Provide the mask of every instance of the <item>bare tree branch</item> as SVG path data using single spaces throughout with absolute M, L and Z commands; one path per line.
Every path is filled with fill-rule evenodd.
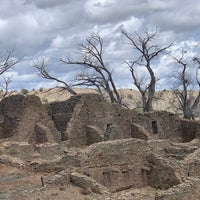
M 194 60 L 198 65 L 197 69 L 196 70 L 196 77 L 195 75 L 196 82 L 199 88 L 198 91 L 198 93 L 195 97 L 193 91 L 189 90 L 189 88 L 192 84 L 192 77 L 191 73 L 188 72 L 188 64 L 185 60 L 184 62 L 184 58 L 186 51 L 182 51 L 181 56 L 180 58 L 173 57 L 173 58 L 179 66 L 181 70 L 178 74 L 173 76 L 177 81 L 177 88 L 173 89 L 173 92 L 177 101 L 178 101 L 178 105 L 177 108 L 181 110 L 183 113 L 183 117 L 187 119 L 192 119 L 198 106 L 200 101 L 200 83 L 198 74 L 199 74 L 200 61 L 197 57 L 193 58 L 193 62 Z
M 4 54 L 0 56 L 0 75 L 1 75 L 7 71 L 11 68 L 18 63 L 19 63 L 19 59 L 13 58 L 12 55 L 14 51 L 14 48 L 10 50 L 7 50 Z
M 86 86 L 91 87 L 96 87 L 97 89 L 100 93 L 102 96 L 102 91 L 105 91 L 108 95 L 112 103 L 117 103 L 121 104 L 121 97 L 117 90 L 115 83 L 113 79 L 112 73 L 108 66 L 104 63 L 103 52 L 103 40 L 99 34 L 97 33 L 98 34 L 93 34 L 89 37 L 86 39 L 85 43 L 81 44 L 81 52 L 82 58 L 80 58 L 76 60 L 66 59 L 68 60 L 60 59 L 62 63 L 70 65 L 79 65 L 83 67 L 87 70 L 87 74 L 79 74 L 77 78 L 78 85 Z
M 13 57 L 14 48 L 13 48 L 11 49 L 10 49 L 6 51 L 0 55 L 0 75 L 2 75 L 3 81 L 5 83 L 1 84 L 2 92 L 0 96 L 1 99 L 5 98 L 6 96 L 10 95 L 14 92 L 16 91 L 9 92 L 9 85 L 11 81 L 11 77 L 9 76 L 3 76 L 5 73 L 6 72 L 20 62 L 18 58 Z
M 134 84 L 138 89 L 142 97 L 143 109 L 144 112 L 147 112 L 153 110 L 152 104 L 153 100 L 155 97 L 155 91 L 156 83 L 158 80 L 155 76 L 154 72 L 151 65 L 153 59 L 157 58 L 158 56 L 170 47 L 172 46 L 172 43 L 166 46 L 161 48 L 157 45 L 155 45 L 151 44 L 153 39 L 156 37 L 157 33 L 156 31 L 150 34 L 150 33 L 145 32 L 145 36 L 143 38 L 140 34 L 136 33 L 135 32 L 135 37 L 133 37 L 128 33 L 122 29 L 122 33 L 130 43 L 130 44 L 133 48 L 135 50 L 140 54 L 138 58 L 134 60 L 127 62 L 128 61 L 125 62 L 128 66 L 131 73 L 132 78 L 134 82 Z M 150 78 L 149 82 L 146 84 L 137 76 L 136 69 L 138 67 L 142 67 L 146 68 L 147 71 Z
M 0 97 L 0 99 L 2 99 L 13 94 L 13 93 L 17 91 L 13 91 L 9 92 L 9 85 L 11 82 L 11 77 L 9 76 L 7 77 L 3 77 L 4 84 L 1 84 L 1 87 L 2 91 Z
M 49 74 L 48 70 L 47 72 L 47 67 L 45 63 L 44 59 L 40 61 L 39 62 L 34 64 L 34 67 L 39 71 L 39 75 L 43 78 L 49 80 L 53 80 L 64 85 L 64 87 L 67 91 L 73 95 L 76 95 L 77 94 L 71 87 L 68 83 L 53 76 Z

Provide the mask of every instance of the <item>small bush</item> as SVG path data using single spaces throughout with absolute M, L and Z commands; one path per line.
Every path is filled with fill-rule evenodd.
M 42 92 L 43 90 L 42 86 L 40 89 L 39 87 L 39 92 Z
M 142 107 L 142 102 L 141 101 L 137 101 L 136 104 L 137 107 Z
M 44 103 L 48 103 L 48 99 L 44 97 L 42 99 L 43 104 Z
M 22 90 L 21 88 L 21 93 L 25 95 L 26 95 L 30 92 L 28 90 L 23 88 Z
M 132 100 L 133 99 L 133 95 L 131 94 L 129 94 L 128 93 L 127 98 Z
M 142 115 L 143 111 L 143 108 L 137 108 L 134 110 L 138 113 L 141 113 Z

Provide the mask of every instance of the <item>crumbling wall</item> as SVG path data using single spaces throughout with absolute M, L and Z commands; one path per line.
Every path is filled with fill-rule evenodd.
M 188 176 L 191 177 L 199 177 L 200 175 L 200 149 L 197 149 L 197 150 L 190 154 L 186 156 L 183 163 L 184 165 L 184 167 Z
M 68 100 L 61 102 L 52 102 L 48 104 L 45 105 L 49 116 L 51 116 L 51 117 L 54 122 L 56 129 L 61 132 L 61 140 L 63 141 L 68 139 L 67 137 L 66 131 L 67 125 L 70 120 L 72 117 L 75 107 L 78 103 L 79 102 L 81 97 L 80 95 L 75 95 L 77 96 L 73 96 Z
M 198 121 L 194 121 L 182 119 L 181 122 L 181 129 L 183 142 L 189 142 L 193 140 L 195 138 L 199 138 L 200 134 L 200 122 Z
M 156 200 L 195 200 L 200 199 L 200 179 L 190 179 L 183 183 L 178 185 L 178 186 L 171 188 L 170 189 L 165 191 L 161 191 L 157 192 L 155 199 Z
M 140 124 L 142 126 L 151 133 L 154 138 L 159 139 L 168 139 L 175 142 L 182 142 L 182 135 L 181 122 L 180 118 L 176 115 L 173 114 L 166 111 L 155 111 L 151 112 L 142 114 L 140 113 L 137 115 L 133 115 L 132 118 L 133 122 L 136 123 Z
M 149 160 L 149 168 L 147 171 L 147 179 L 148 185 L 149 185 L 158 189 L 168 189 L 171 187 L 178 185 L 181 181 L 177 175 L 176 172 L 176 167 L 170 162 L 166 159 L 158 157 L 152 154 Z
M 0 133 L 0 138 L 7 138 L 13 136 L 17 131 L 17 127 L 19 123 L 20 119 L 19 115 L 20 116 L 21 116 L 23 111 L 21 110 L 24 108 L 19 108 L 19 106 L 24 100 L 24 96 L 22 95 L 14 95 L 16 96 L 11 96 L 13 97 L 3 99 L 0 103 L 0 116 L 1 120 Z
M 131 115 L 132 111 L 123 108 L 117 104 L 111 104 L 101 99 L 100 95 L 94 94 L 84 94 L 81 98 L 67 127 L 67 132 L 70 143 L 74 146 L 88 145 L 97 142 L 97 140 L 91 137 L 91 130 L 96 135 L 99 141 L 105 141 L 119 139 L 127 138 L 131 138 L 135 136 L 135 132 L 142 133 L 142 129 L 138 129 L 131 121 Z M 137 133 L 137 138 L 141 139 L 145 137 L 146 139 L 145 132 L 141 137 Z
M 128 138 L 136 138 L 146 140 L 150 138 L 161 139 L 168 139 L 177 142 L 187 142 L 199 136 L 200 128 L 199 122 L 184 121 L 174 114 L 163 111 L 158 111 L 141 114 L 139 114 L 134 111 L 124 108 L 120 105 L 116 104 L 111 104 L 102 99 L 99 95 L 95 94 L 73 95 L 69 100 L 62 102 L 55 102 L 48 104 L 44 107 L 38 97 L 31 95 L 30 96 L 18 95 L 12 96 L 3 100 L 0 104 L 0 138 L 14 137 L 18 141 L 27 141 L 30 143 L 40 143 L 63 140 L 68 140 L 71 146 L 79 146 L 90 145 L 97 142 L 105 141 Z M 16 134 L 20 132 L 22 134 Z
M 0 138 L 10 138 L 15 141 L 34 143 L 53 142 L 60 140 L 59 133 L 57 132 L 51 119 L 48 115 L 40 100 L 38 96 L 32 95 L 25 96 L 23 95 L 19 94 L 15 95 L 3 99 L 0 103 L 1 122 L 0 129 Z
M 142 169 L 147 163 L 147 157 L 150 153 L 150 149 L 147 144 L 146 141 L 137 139 L 122 139 L 124 140 L 119 140 L 103 142 L 92 145 L 86 149 L 85 156 L 83 156 L 81 167 L 80 171 L 84 174 L 92 178 L 101 184 L 105 186 L 111 190 L 109 191 L 118 191 L 132 187 L 137 188 L 142 187 L 147 185 L 146 173 Z
M 94 94 L 85 94 L 79 96 L 79 100 L 74 108 L 69 121 L 69 118 L 65 124 L 65 132 L 66 136 L 69 140 L 72 146 L 78 146 L 89 145 L 96 142 L 127 138 L 137 138 L 147 140 L 150 138 L 159 139 L 168 139 L 175 142 L 184 142 L 189 141 L 200 132 L 197 123 L 193 126 L 191 121 L 186 123 L 177 116 L 173 114 L 166 111 L 155 111 L 143 114 L 134 112 L 133 110 L 126 109 L 121 106 L 117 104 L 111 104 L 101 99 L 100 95 Z M 191 131 L 190 135 L 187 133 Z M 188 126 L 188 131 L 186 131 Z

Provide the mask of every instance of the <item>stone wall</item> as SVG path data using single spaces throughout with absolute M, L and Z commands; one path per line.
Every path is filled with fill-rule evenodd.
M 123 108 L 119 105 L 115 104 L 111 104 L 101 99 L 100 95 L 92 94 L 86 94 L 82 96 L 80 101 L 75 110 L 71 120 L 69 122 L 67 129 L 68 138 L 71 144 L 74 146 L 88 145 L 97 142 L 95 138 L 98 138 L 98 141 L 105 141 L 118 139 L 129 138 L 133 138 L 136 128 L 138 133 L 142 131 L 133 124 L 131 122 L 131 111 Z M 146 138 L 145 133 L 141 133 L 141 138 Z M 91 132 L 97 136 L 92 139 Z M 139 134 L 137 134 L 137 137 L 140 138 Z
M 151 138 L 158 139 L 168 139 L 175 142 L 188 142 L 195 138 L 199 137 L 200 129 L 200 125 L 198 121 L 193 122 L 193 121 L 182 120 L 177 116 L 171 113 L 164 111 L 158 111 L 141 114 L 131 110 L 126 109 L 116 104 L 111 104 L 101 99 L 99 95 L 95 94 L 73 95 L 69 100 L 62 102 L 53 102 L 42 106 L 40 99 L 33 95 L 28 96 L 18 95 L 12 96 L 5 99 L 0 102 L 0 138 L 14 137 L 18 141 L 22 141 L 26 140 L 30 143 L 41 143 L 54 141 L 67 140 L 71 146 L 79 146 L 90 145 L 97 142 L 105 141 L 128 138 L 136 138 L 146 140 Z
M 96 144 L 94 144 L 87 148 L 85 154 L 82 159 L 80 171 L 84 174 L 92 178 L 101 184 L 105 186 L 111 190 L 109 191 L 118 191 L 132 187 L 139 188 L 147 185 L 146 172 L 141 169 L 147 164 L 147 157 L 150 153 L 150 149 L 145 141 L 136 139 L 122 139 L 124 140 L 119 140 L 103 142 Z
M 171 187 L 178 185 L 181 181 L 176 173 L 176 166 L 171 162 L 163 157 L 162 158 L 158 156 L 152 155 L 151 156 L 148 163 L 149 163 L 149 170 L 147 170 L 147 181 L 149 186 L 159 189 L 168 189 Z
M 200 134 L 200 123 L 199 121 L 183 120 L 185 119 L 181 120 L 181 129 L 183 142 L 189 142 L 195 138 L 199 138 Z
M 85 94 L 71 97 L 70 99 L 64 102 L 55 102 L 48 105 L 47 108 L 49 114 L 52 118 L 57 129 L 57 130 L 61 131 L 62 136 L 62 140 L 68 140 L 72 146 L 79 146 L 90 145 L 97 142 L 128 138 L 135 138 L 147 140 L 150 138 L 159 139 L 168 139 L 175 142 L 185 142 L 190 141 L 198 135 L 199 131 L 199 122 L 194 122 L 181 120 L 178 116 L 166 111 L 157 111 L 141 114 L 131 110 L 126 109 L 116 104 L 111 104 L 101 99 L 100 95 L 94 94 Z
M 181 122 L 180 118 L 176 115 L 173 114 L 166 111 L 154 111 L 149 113 L 139 114 L 137 115 L 133 114 L 132 119 L 133 122 L 139 124 L 147 130 L 152 134 L 153 138 L 160 139 L 168 139 L 175 142 L 182 142 L 182 135 Z
M 81 96 L 79 95 L 75 96 L 73 96 L 68 100 L 61 102 L 52 102 L 48 104 L 45 105 L 46 108 L 49 116 L 51 116 L 52 119 L 57 130 L 61 132 L 61 140 L 63 141 L 68 139 L 67 136 L 66 131 L 67 125 L 70 120 L 72 117 L 75 107 L 80 100 Z
M 71 144 L 75 146 L 88 145 L 96 142 L 103 141 L 126 138 L 137 138 L 147 140 L 150 138 L 159 139 L 168 139 L 175 142 L 185 142 L 190 141 L 194 138 L 200 133 L 199 126 L 199 122 L 194 122 L 181 120 L 178 116 L 173 114 L 166 111 L 157 111 L 141 114 L 124 108 L 119 105 L 115 104 L 111 104 L 103 100 L 96 94 L 88 94 L 82 96 L 67 127 L 68 138 Z M 97 139 L 92 141 L 91 136 L 91 130 Z
M 194 179 L 188 180 L 184 183 L 181 184 L 176 187 L 170 188 L 170 189 L 166 191 L 162 191 L 158 192 L 155 198 L 155 200 L 195 200 L 200 199 L 200 179 Z
M 15 141 L 34 143 L 55 142 L 60 140 L 60 134 L 57 132 L 51 119 L 48 115 L 39 98 L 34 95 L 30 95 L 26 96 L 18 94 L 8 97 L 4 99 L 0 102 L 0 117 L 1 121 L 0 128 L 0 139 L 6 138 L 10 138 Z

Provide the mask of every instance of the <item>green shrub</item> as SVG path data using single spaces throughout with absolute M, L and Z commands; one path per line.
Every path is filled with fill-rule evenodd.
M 42 99 L 43 104 L 44 103 L 48 103 L 48 99 L 44 97 Z
M 29 92 L 29 90 L 23 88 L 22 90 L 21 88 L 21 93 L 25 95 L 27 95 Z
M 127 98 L 132 100 L 133 99 L 133 95 L 131 94 L 129 94 L 128 93 Z
M 143 108 L 139 108 L 139 107 L 134 110 L 138 113 L 143 113 Z

